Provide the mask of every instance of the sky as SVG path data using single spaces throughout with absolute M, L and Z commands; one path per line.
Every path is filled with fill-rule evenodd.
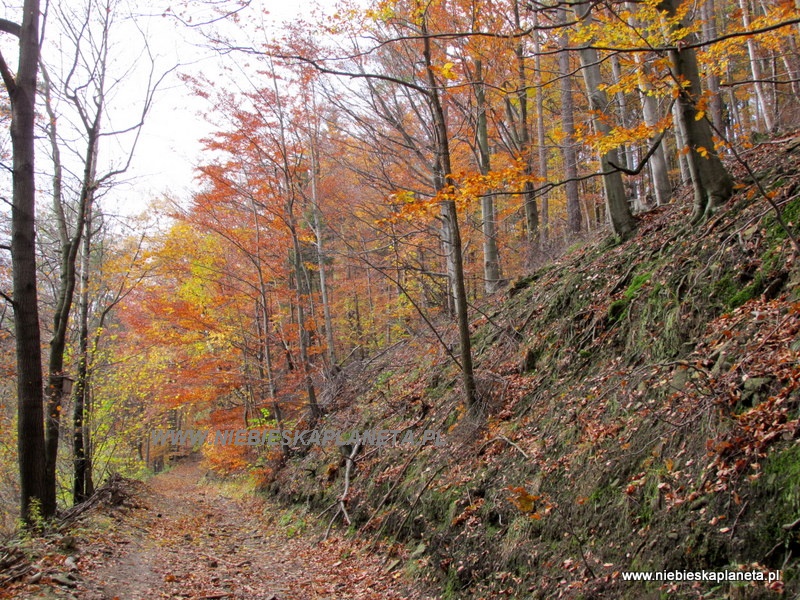
M 116 74 L 124 73 L 109 100 L 103 126 L 104 131 L 125 129 L 138 121 L 147 80 L 148 61 L 141 59 L 142 39 L 147 38 L 159 74 L 171 70 L 158 90 L 140 135 L 130 167 L 102 200 L 104 213 L 132 216 L 146 212 L 150 202 L 167 196 L 184 204 L 190 199 L 195 186 L 195 167 L 202 162 L 200 140 L 213 132 L 213 127 L 203 115 L 214 111 L 208 102 L 195 96 L 179 75 L 205 75 L 233 89 L 249 89 L 232 65 L 247 60 L 233 54 L 222 58 L 209 48 L 200 28 L 185 27 L 165 13 L 175 10 L 191 11 L 193 25 L 210 19 L 208 4 L 222 5 L 221 0 L 180 0 L 118 0 L 135 19 L 123 19 L 112 35 Z M 226 19 L 215 24 L 228 38 L 238 38 L 243 45 L 255 45 L 247 36 L 263 41 L 280 35 L 282 23 L 309 16 L 316 10 L 331 12 L 336 0 L 253 0 L 240 15 L 239 26 Z M 56 17 L 51 12 L 46 27 L 43 55 L 51 73 L 65 73 L 68 69 L 71 46 L 59 32 Z M 123 163 L 128 156 L 133 136 L 102 138 L 100 174 Z M 37 169 L 41 174 L 40 191 L 45 195 L 52 169 L 47 144 L 43 142 L 37 151 Z M 2 33 L 0 37 L 0 48 L 9 64 L 16 68 L 16 39 Z M 0 7 L 0 17 L 17 22 L 22 0 L 6 0 Z M 69 110 L 64 110 L 58 127 L 62 137 L 80 138 L 66 121 Z M 77 9 L 87 0 L 68 0 L 51 5 L 51 11 Z M 10 176 L 0 180 L 0 195 L 10 195 Z M 83 151 L 78 142 L 74 146 L 72 161 Z M 0 140 L 0 152 L 8 149 L 8 137 Z M 39 212 L 48 203 L 46 197 L 41 197 Z
M 159 54 L 162 69 L 179 63 L 183 65 L 168 77 L 157 95 L 141 135 L 132 165 L 125 177 L 126 183 L 108 199 L 113 205 L 112 211 L 127 214 L 137 214 L 145 210 L 150 199 L 163 197 L 166 193 L 173 199 L 185 201 L 190 197 L 193 189 L 194 168 L 200 162 L 202 146 L 199 140 L 212 133 L 213 127 L 202 115 L 212 109 L 207 102 L 194 96 L 186 84 L 179 79 L 178 74 L 203 74 L 210 77 L 233 77 L 235 72 L 225 68 L 219 57 L 207 49 L 199 47 L 203 42 L 198 32 L 180 28 L 173 19 L 155 17 L 148 20 L 148 31 L 154 51 Z M 312 5 L 307 2 L 288 2 L 284 0 L 253 0 L 249 8 L 241 16 L 251 24 L 263 19 L 264 28 L 272 27 L 277 31 L 282 23 L 300 16 L 308 16 Z M 137 91 L 134 85 L 129 96 L 136 99 Z M 226 61 L 240 60 L 229 56 Z M 230 35 L 236 35 L 237 31 L 231 30 Z

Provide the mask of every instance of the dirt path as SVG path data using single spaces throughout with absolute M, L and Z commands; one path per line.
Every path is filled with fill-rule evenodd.
M 55 554 L 52 564 L 60 573 L 41 565 L 47 574 L 34 584 L 29 583 L 14 597 L 31 599 L 72 598 L 83 600 L 132 600 L 161 598 L 281 600 L 338 599 L 381 599 L 424 598 L 410 590 L 397 571 L 387 572 L 385 557 L 371 555 L 353 547 L 352 541 L 336 537 L 320 542 L 318 533 L 304 532 L 290 537 L 293 527 L 285 518 L 263 517 L 265 506 L 252 499 L 240 503 L 224 495 L 216 486 L 199 484 L 202 473 L 197 463 L 187 461 L 141 485 L 134 497 L 135 508 L 97 511 L 83 520 L 75 532 L 75 553 Z M 71 586 L 60 583 L 71 567 L 75 583 Z

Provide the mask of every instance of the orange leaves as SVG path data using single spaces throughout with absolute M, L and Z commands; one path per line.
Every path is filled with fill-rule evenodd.
M 509 501 L 522 512 L 526 514 L 531 518 L 537 520 L 550 513 L 553 508 L 552 504 L 543 499 L 542 495 L 531 495 L 524 487 L 518 486 L 510 486 L 505 488 L 512 493 Z

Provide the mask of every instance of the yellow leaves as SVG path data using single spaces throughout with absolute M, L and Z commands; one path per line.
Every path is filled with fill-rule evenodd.
M 446 64 L 441 67 L 440 72 L 442 76 L 449 80 L 454 80 L 458 77 L 452 71 L 455 65 L 451 62 L 447 62 Z
M 704 159 L 708 157 L 708 151 L 705 147 L 701 146 L 696 147 L 696 152 L 701 155 Z
M 593 140 L 593 144 L 601 155 L 602 154 L 626 144 L 639 143 L 655 136 L 662 128 L 658 127 L 651 128 L 644 123 L 640 123 L 632 127 L 614 127 L 608 135 L 600 137 L 596 135 Z
M 364 12 L 367 18 L 377 22 L 381 22 L 385 23 L 395 18 L 396 12 L 394 7 L 391 2 L 379 2 L 376 8 L 372 9 L 368 9 Z
M 557 127 L 550 131 L 550 135 L 556 144 L 560 144 L 566 139 L 567 135 L 565 131 L 561 127 Z
M 458 79 L 458 74 L 454 70 L 456 65 L 452 62 L 448 62 L 441 66 L 436 65 L 432 65 L 431 69 L 436 73 L 448 80 L 453 81 Z
M 699 121 L 704 118 L 705 114 L 705 111 L 701 110 L 698 110 L 695 115 L 695 120 L 698 121 Z
M 520 190 L 527 182 L 540 183 L 542 178 L 525 174 L 525 166 L 522 160 L 517 160 L 506 168 L 496 169 L 484 174 L 473 171 L 465 171 L 451 174 L 454 185 L 445 187 L 437 192 L 435 196 L 422 197 L 408 190 L 398 190 L 390 194 L 386 199 L 392 211 L 391 216 L 374 220 L 375 225 L 386 225 L 403 221 L 410 223 L 431 218 L 439 211 L 439 205 L 443 202 L 453 201 L 459 204 L 471 202 L 490 192 Z

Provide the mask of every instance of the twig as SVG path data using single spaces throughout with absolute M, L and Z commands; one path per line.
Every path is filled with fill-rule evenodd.
M 735 518 L 730 530 L 730 537 L 732 540 L 735 532 L 735 529 L 738 523 L 740 518 L 745 511 L 748 505 L 748 501 L 745 501 L 742 507 Z
M 500 435 L 485 442 L 479 447 L 478 452 L 479 453 L 487 446 L 496 441 L 501 440 L 505 442 L 516 449 L 522 454 L 524 458 L 530 460 L 530 456 L 524 451 L 515 443 L 504 436 Z
M 704 117 L 716 134 L 728 144 L 728 148 L 736 159 L 747 171 L 752 178 L 759 192 L 771 206 L 775 214 L 777 221 L 786 234 L 792 245 L 794 257 L 800 256 L 800 246 L 794 234 L 783 219 L 782 212 L 776 203 L 764 188 L 760 180 L 756 175 L 747 161 L 746 162 L 719 130 L 711 121 L 708 117 Z

